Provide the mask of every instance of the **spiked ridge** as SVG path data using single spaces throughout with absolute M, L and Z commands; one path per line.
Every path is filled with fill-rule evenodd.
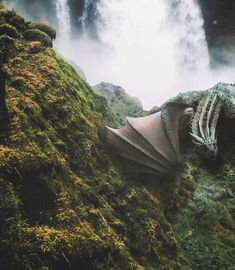
M 192 129 L 191 127 L 192 132 L 190 133 L 194 140 L 194 143 L 205 146 L 216 155 L 217 151 L 217 146 L 216 129 L 221 108 L 222 104 L 222 102 L 220 98 L 219 98 L 217 94 L 211 94 L 201 100 L 198 105 L 192 121 Z

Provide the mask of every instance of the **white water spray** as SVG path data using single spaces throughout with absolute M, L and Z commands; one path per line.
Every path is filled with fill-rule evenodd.
M 150 107 L 157 104 L 158 105 L 177 92 L 183 90 L 191 89 L 198 86 L 195 82 L 199 76 L 198 72 L 208 68 L 209 60 L 209 56 L 199 8 L 193 0 L 172 1 L 158 0 L 137 0 L 101 0 L 98 6 L 99 12 L 102 16 L 99 31 L 99 36 L 101 40 L 109 50 L 109 54 L 104 58 L 103 62 L 107 61 L 107 66 L 102 70 L 106 76 L 106 80 L 102 73 L 100 78 L 88 75 L 94 81 L 108 80 L 114 83 L 122 85 L 130 94 L 139 96 L 144 101 L 144 105 Z
M 58 23 L 58 30 L 61 34 L 66 35 L 68 35 L 70 32 L 71 27 L 70 16 L 70 12 L 69 7 L 67 2 L 69 2 L 66 0 L 56 0 L 56 12 Z
M 207 89 L 220 81 L 227 82 L 234 82 L 235 67 L 222 66 L 212 71 L 209 66 L 209 57 L 200 10 L 196 0 L 89 0 L 85 0 L 83 16 L 80 20 L 83 27 L 83 32 L 71 38 L 70 31 L 71 27 L 70 14 L 67 0 L 56 0 L 56 7 L 58 24 L 56 44 L 57 50 L 72 60 L 85 71 L 89 83 L 93 85 L 105 81 L 122 86 L 131 95 L 140 97 L 146 109 L 155 105 L 159 105 L 170 97 L 175 95 L 180 91 L 188 90 Z M 16 0 L 11 0 L 11 5 L 24 15 L 27 9 Z M 93 28 L 91 22 L 95 24 L 95 31 L 100 40 L 96 40 L 85 34 Z M 91 5 L 93 9 L 97 5 L 97 16 L 92 17 L 94 13 L 90 11 Z M 45 12 L 39 11 L 42 21 Z
M 86 23 L 88 19 L 89 14 L 88 13 L 89 6 L 90 6 L 93 0 L 84 0 L 84 6 L 83 13 L 80 19 L 81 26 L 82 30 L 84 33 L 85 35 L 86 33 L 85 34 L 86 29 Z
M 173 17 L 173 21 L 169 19 L 173 31 L 175 31 L 175 35 L 178 36 L 178 50 L 184 53 L 180 55 L 180 59 L 179 64 L 184 65 L 186 69 L 204 69 L 209 67 L 209 54 L 207 45 L 206 41 L 205 32 L 203 26 L 203 21 L 201 13 L 198 5 L 195 0 L 173 0 L 173 5 L 170 9 L 170 17 Z

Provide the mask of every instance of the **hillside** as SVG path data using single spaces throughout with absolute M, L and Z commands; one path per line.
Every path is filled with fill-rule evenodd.
M 45 24 L 31 24 L 12 11 L 0 5 L 0 172 L 0 269 L 85 269 L 129 270 L 158 269 L 234 269 L 235 229 L 235 213 L 234 209 L 235 195 L 235 159 L 233 154 L 234 140 L 234 133 L 225 134 L 226 142 L 221 149 L 221 158 L 217 171 L 211 170 L 211 165 L 200 161 L 189 140 L 185 152 L 185 160 L 174 179 L 151 179 L 148 175 L 136 180 L 122 173 L 119 162 L 108 152 L 99 136 L 100 131 L 106 124 L 113 125 L 114 117 L 105 98 L 94 93 L 92 89 L 76 72 L 73 67 L 63 60 L 52 48 L 55 31 Z

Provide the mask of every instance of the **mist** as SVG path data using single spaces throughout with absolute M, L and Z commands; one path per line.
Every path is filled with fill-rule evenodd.
M 235 67 L 222 66 L 212 69 L 210 65 L 210 57 L 207 46 L 200 9 L 194 0 L 148 0 L 147 5 L 145 0 L 103 0 L 97 1 L 96 8 L 99 15 L 95 22 L 96 38 L 88 33 L 85 22 L 87 14 L 85 5 L 83 15 L 80 19 L 81 23 L 81 28 L 76 35 L 71 33 L 71 22 L 69 18 L 69 8 L 66 0 L 56 0 L 57 23 L 53 23 L 57 30 L 57 39 L 54 47 L 67 58 L 71 60 L 81 67 L 85 73 L 88 81 L 92 86 L 103 81 L 122 86 L 130 95 L 140 97 L 145 109 L 149 109 L 156 105 L 160 105 L 169 98 L 182 91 L 206 89 L 221 81 L 226 82 L 234 82 Z M 11 1 L 14 7 L 24 14 L 28 13 L 20 4 L 16 5 Z M 40 19 L 48 21 L 47 17 L 43 13 Z

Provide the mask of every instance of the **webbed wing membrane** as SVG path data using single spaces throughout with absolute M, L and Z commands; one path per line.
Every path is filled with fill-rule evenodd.
M 125 159 L 125 163 L 129 161 L 133 164 L 135 164 L 135 171 L 142 173 L 157 175 L 165 175 L 170 173 L 172 168 L 174 168 L 181 160 L 181 156 L 179 146 L 178 127 L 180 118 L 185 109 L 185 106 L 172 105 L 162 111 L 156 113 L 148 116 L 137 118 L 128 118 L 125 126 L 119 129 L 114 129 L 107 127 L 106 134 L 106 142 L 118 155 Z

